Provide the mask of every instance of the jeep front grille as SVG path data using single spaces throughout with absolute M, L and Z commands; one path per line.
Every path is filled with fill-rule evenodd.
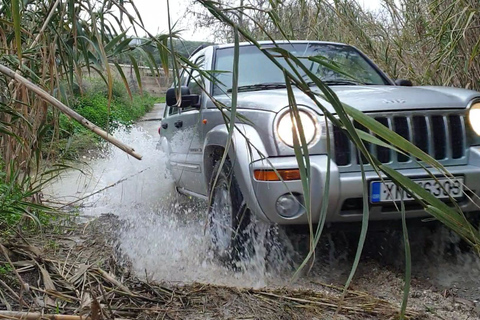
M 429 154 L 438 161 L 445 161 L 462 159 L 465 155 L 466 145 L 466 139 L 464 115 L 452 112 L 439 114 L 438 111 L 436 113 L 422 112 L 412 112 L 408 114 L 394 115 L 372 115 L 377 121 L 394 131 L 401 136 L 415 144 L 418 148 Z M 334 153 L 336 164 L 341 167 L 352 166 L 356 166 L 360 164 L 360 158 L 365 165 L 367 160 L 361 155 L 350 141 L 344 131 L 334 126 L 333 133 L 335 153 Z M 388 148 L 367 143 L 365 143 L 368 150 L 382 163 L 387 163 L 404 167 L 403 164 L 414 163 L 413 159 L 409 156 L 394 151 Z M 357 129 L 368 132 L 366 128 L 355 122 L 354 125 Z

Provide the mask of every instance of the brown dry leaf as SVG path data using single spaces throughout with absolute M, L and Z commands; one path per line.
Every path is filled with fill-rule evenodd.
M 89 269 L 91 265 L 83 264 L 79 264 L 78 267 L 78 271 L 69 279 L 68 280 L 70 283 L 75 284 L 85 273 Z
M 97 270 L 103 278 L 114 285 L 118 287 L 123 291 L 129 294 L 133 295 L 133 293 L 124 285 L 116 279 L 115 278 L 114 276 L 108 273 L 100 268 L 97 268 Z
M 42 250 L 34 246 L 30 245 L 15 245 L 15 251 L 22 251 L 31 257 L 33 253 L 33 256 L 35 256 L 31 258 L 39 258 L 42 254 Z
M 42 275 L 44 286 L 46 291 L 56 291 L 55 285 L 54 284 L 47 270 L 40 265 L 37 266 L 40 270 Z M 56 306 L 56 302 L 47 295 L 49 294 L 45 294 L 45 305 L 47 305 Z

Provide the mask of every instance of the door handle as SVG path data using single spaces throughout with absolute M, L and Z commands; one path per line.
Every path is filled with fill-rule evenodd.
M 183 125 L 183 121 L 181 120 L 179 120 L 174 123 L 174 124 L 176 128 L 181 128 Z
M 163 129 L 167 129 L 168 127 L 168 123 L 162 123 L 162 127 Z

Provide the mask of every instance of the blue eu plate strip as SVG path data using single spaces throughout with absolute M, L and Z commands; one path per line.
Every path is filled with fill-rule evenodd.
M 372 203 L 376 203 L 380 202 L 380 196 L 381 182 L 373 182 L 371 185 L 371 201 Z

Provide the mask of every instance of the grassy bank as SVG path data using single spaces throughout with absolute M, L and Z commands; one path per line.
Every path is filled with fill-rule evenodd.
M 90 79 L 84 83 L 83 87 L 76 90 L 73 96 L 69 97 L 68 102 L 75 111 L 110 134 L 120 128 L 130 128 L 134 122 L 153 109 L 154 103 L 164 102 L 164 97 L 155 97 L 147 93 L 134 92 L 130 98 L 125 88 L 120 82 L 114 82 L 110 99 L 106 84 L 99 79 Z M 103 143 L 100 138 L 74 120 L 63 114 L 56 114 L 52 112 L 50 116 L 50 126 L 44 140 L 46 142 L 44 151 L 50 158 L 73 159 L 78 159 L 81 155 L 98 149 Z

